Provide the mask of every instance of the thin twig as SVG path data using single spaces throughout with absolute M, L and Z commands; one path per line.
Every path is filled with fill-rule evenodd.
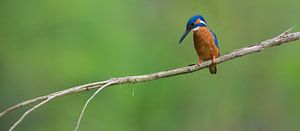
M 89 88 L 90 86 L 97 87 L 102 85 L 102 84 L 107 82 L 108 81 L 104 81 L 102 82 L 97 82 L 93 83 L 80 86 L 74 87 L 75 88 L 70 88 L 66 90 L 61 91 L 53 93 L 47 96 L 44 97 L 48 97 L 44 99 L 46 100 L 44 100 L 35 106 L 25 112 L 10 128 L 9 131 L 13 131 L 16 127 L 16 126 L 20 124 L 20 122 L 22 122 L 24 118 L 36 109 L 44 104 L 45 104 L 50 101 L 60 96 L 63 96 L 70 93 L 80 91 L 77 89 L 80 89 L 82 87 Z M 36 99 L 32 99 L 35 101 L 36 101 Z M 27 102 L 27 103 L 31 103 L 29 102 Z M 26 100 L 25 102 L 26 104 Z M 22 106 L 24 106 L 23 104 Z M 11 107 L 10 109 L 12 109 Z
M 14 124 L 10 127 L 9 131 L 13 131 L 20 122 L 22 122 L 23 119 L 29 114 L 39 107 L 46 103 L 52 99 L 54 98 L 52 97 L 50 97 L 40 103 L 36 105 L 30 109 L 25 112 Z
M 97 90 L 86 102 L 82 110 L 78 120 L 75 128 L 74 131 L 77 131 L 79 128 L 80 123 L 83 115 L 86 109 L 86 108 L 91 100 L 103 89 L 106 87 L 107 87 L 115 83 L 116 82 L 111 82 L 109 83 L 108 83 L 97 89 Z
M 175 69 L 148 74 L 144 75 L 134 76 L 129 76 L 109 79 L 104 81 L 96 82 L 88 84 L 78 86 L 70 88 L 60 91 L 52 93 L 48 95 L 42 96 L 25 101 L 15 105 L 7 109 L 0 113 L 0 118 L 10 112 L 20 108 L 34 103 L 41 102 L 24 113 L 21 117 L 9 130 L 13 130 L 26 116 L 37 108 L 48 102 L 61 96 L 66 96 L 66 95 L 84 91 L 87 90 L 103 87 L 105 85 L 113 81 L 115 81 L 114 85 L 120 84 L 131 83 L 135 83 L 147 81 L 154 80 L 167 77 L 170 77 L 183 74 L 191 73 L 208 67 L 211 63 L 211 61 L 206 61 L 199 65 L 188 66 Z M 262 51 L 263 49 L 271 47 L 280 45 L 291 41 L 295 41 L 300 39 L 300 32 L 289 33 L 290 29 L 289 30 L 276 37 L 258 43 L 251 46 L 246 47 L 235 50 L 216 59 L 214 64 L 219 64 L 223 62 L 253 53 Z
M 6 114 L 17 109 L 22 107 L 25 106 L 35 103 L 43 101 L 47 99 L 48 99 L 49 96 L 53 96 L 57 94 L 60 94 L 56 97 L 60 96 L 64 96 L 73 93 L 90 89 L 91 87 L 96 88 L 99 86 L 100 86 L 107 83 L 109 81 L 99 81 L 101 82 L 96 82 L 87 84 L 74 87 L 60 91 L 50 94 L 38 97 L 28 100 L 25 101 L 15 105 L 7 109 L 0 113 L 0 118 Z

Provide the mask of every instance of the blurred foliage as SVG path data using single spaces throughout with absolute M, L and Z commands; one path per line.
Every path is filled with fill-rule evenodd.
M 197 56 L 193 48 L 190 34 L 181 46 L 177 44 L 180 37 L 184 30 L 187 19 L 196 14 L 201 13 L 206 18 L 209 27 L 215 31 L 218 37 L 222 54 L 227 53 L 233 50 L 277 35 L 292 26 L 299 26 L 300 21 L 299 12 L 299 0 L 276 1 L 270 0 L 257 0 L 249 1 L 229 0 L 219 1 L 215 0 L 203 1 L 190 0 L 186 1 L 176 0 L 72 0 L 0 0 L 0 111 L 10 106 L 24 100 L 85 83 L 107 79 L 113 77 L 142 74 L 165 70 L 197 62 Z M 280 131 L 284 130 L 295 131 L 300 130 L 300 80 L 300 62 L 297 58 L 300 54 L 300 42 L 294 42 L 289 45 L 268 49 L 258 55 L 254 54 L 218 65 L 218 75 L 210 75 L 207 69 L 191 74 L 137 84 L 121 85 L 106 89 L 93 100 L 84 115 L 80 130 L 93 131 L 97 130 L 110 131 L 192 131 L 196 130 L 213 131 L 221 130 L 226 131 Z M 93 92 L 89 91 L 60 98 L 44 106 L 28 116 L 17 129 L 24 131 L 51 131 L 55 130 L 64 131 L 73 129 L 84 103 Z M 0 119 L 0 130 L 7 130 L 11 125 L 27 108 L 12 113 Z

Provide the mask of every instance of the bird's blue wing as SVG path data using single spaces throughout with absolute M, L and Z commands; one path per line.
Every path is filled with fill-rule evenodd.
M 215 33 L 211 30 L 210 31 L 212 34 L 214 38 L 214 42 L 219 51 L 219 56 L 220 54 L 220 48 L 219 47 L 217 38 Z
M 213 34 L 214 40 L 214 41 L 218 49 L 219 49 L 218 41 L 216 36 L 214 32 L 211 30 L 209 31 Z

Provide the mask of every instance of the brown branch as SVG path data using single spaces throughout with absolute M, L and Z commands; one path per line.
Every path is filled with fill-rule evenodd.
M 104 81 L 96 82 L 88 84 L 78 86 L 70 88 L 47 95 L 35 98 L 22 102 L 11 107 L 7 109 L 0 113 L 0 118 L 6 114 L 22 107 L 35 103 L 40 102 L 40 103 L 24 113 L 18 120 L 10 129 L 12 130 L 29 114 L 37 108 L 46 103 L 52 100 L 61 96 L 66 96 L 66 95 L 92 89 L 104 87 L 105 84 L 106 87 L 119 84 L 132 83 L 136 83 L 146 81 L 154 80 L 167 77 L 170 77 L 183 74 L 191 73 L 208 67 L 211 63 L 211 61 L 207 61 L 199 65 L 188 66 L 175 69 L 148 74 L 144 75 L 134 76 L 129 76 L 109 79 Z M 263 49 L 275 46 L 281 45 L 281 44 L 293 41 L 300 39 L 300 32 L 290 33 L 289 34 L 289 30 L 274 38 L 260 42 L 251 46 L 235 50 L 232 52 L 224 55 L 216 59 L 215 62 L 217 64 L 246 55 L 253 53 L 262 51 Z
M 79 128 L 80 123 L 83 115 L 86 109 L 86 108 L 91 100 L 103 89 L 108 86 L 115 83 L 114 81 L 111 82 L 106 84 L 97 89 L 97 90 L 86 102 L 82 110 L 78 120 L 75 128 L 74 131 L 77 131 Z

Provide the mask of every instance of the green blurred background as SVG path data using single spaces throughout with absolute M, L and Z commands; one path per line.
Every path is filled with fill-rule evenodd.
M 219 1 L 215 0 L 203 1 L 189 0 L 185 1 L 181 0 L 72 0 L 0 0 L 0 111 L 21 101 L 47 94 L 74 86 L 115 77 L 150 73 L 188 65 L 197 62 L 197 56 L 193 47 L 191 34 L 188 36 L 182 45 L 178 45 L 178 41 L 185 28 L 186 21 L 192 16 L 200 13 L 206 18 L 209 28 L 213 29 L 217 35 L 220 43 L 221 53 L 228 53 L 235 49 L 249 45 L 275 36 L 293 26 L 297 26 L 295 31 L 299 30 L 300 17 L 299 12 L 300 0 L 255 0 L 251 1 L 229 0 Z M 300 41 L 265 50 L 261 53 L 240 58 L 218 65 L 218 75 L 210 75 L 207 69 L 190 74 L 136 84 L 119 85 L 103 90 L 89 105 L 81 123 L 80 130 L 87 131 L 197 131 L 300 131 L 300 79 L 299 57 Z M 93 91 L 75 94 L 57 99 L 40 108 L 26 118 L 16 129 L 23 131 L 59 131 L 72 130 L 75 126 L 76 121 L 85 102 L 91 95 Z M 9 114 L 0 119 L 0 130 L 7 130 L 28 107 Z

